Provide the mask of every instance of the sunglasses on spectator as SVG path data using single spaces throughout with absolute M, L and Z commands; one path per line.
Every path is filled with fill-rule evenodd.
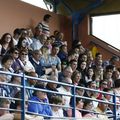
M 14 54 L 20 54 L 18 52 L 14 52 Z
M 21 53 L 21 55 L 29 55 L 26 53 Z

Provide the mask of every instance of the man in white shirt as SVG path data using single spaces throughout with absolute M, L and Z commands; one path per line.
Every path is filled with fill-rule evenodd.
M 40 41 L 40 36 L 42 33 L 42 28 L 38 27 L 35 28 L 35 33 L 33 39 L 32 37 L 33 43 L 32 41 L 31 48 L 34 50 L 41 50 L 39 49 L 43 46 L 42 45 Z
M 69 105 L 71 97 L 72 96 L 66 96 L 68 95 L 72 95 L 71 92 L 71 87 L 62 85 L 62 86 L 57 89 L 60 93 L 67 94 L 62 96 L 64 106 L 67 107 L 71 106 Z M 69 84 L 72 84 L 72 82 L 71 78 L 66 77 L 62 82 Z M 65 108 L 65 110 L 66 110 L 66 109 Z

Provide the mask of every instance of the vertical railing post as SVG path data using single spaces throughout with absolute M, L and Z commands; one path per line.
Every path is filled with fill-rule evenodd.
M 76 94 L 76 89 L 75 84 L 72 88 L 72 96 L 73 94 L 72 98 L 73 96 L 72 101 L 72 108 L 73 106 L 72 113 L 72 117 L 76 118 L 74 117 L 77 117 L 75 115 L 76 103 L 76 98 L 75 94 L 76 96 L 75 92 Z
M 22 109 L 21 116 L 21 120 L 25 120 L 25 75 L 24 72 L 21 80 L 22 89 L 21 90 L 21 100 L 22 98 L 21 105 L 21 111 Z
M 113 110 L 114 120 L 118 119 L 117 118 L 116 113 L 116 93 L 114 93 L 113 97 L 113 101 L 114 105 L 113 106 Z

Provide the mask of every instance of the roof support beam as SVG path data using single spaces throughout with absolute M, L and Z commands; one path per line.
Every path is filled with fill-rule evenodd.
M 73 42 L 75 40 L 79 41 L 80 37 L 79 39 L 80 35 L 78 35 L 79 31 L 79 28 L 78 30 L 79 26 L 78 28 L 79 25 L 80 23 L 87 14 L 92 10 L 101 5 L 102 5 L 102 4 L 104 0 L 96 0 L 96 1 L 91 3 L 86 7 L 84 9 L 80 9 L 78 12 L 74 12 L 72 15 L 72 30 Z

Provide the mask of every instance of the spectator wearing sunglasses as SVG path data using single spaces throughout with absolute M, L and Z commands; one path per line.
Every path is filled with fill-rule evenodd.
M 28 57 L 28 50 L 26 49 L 22 49 L 20 52 L 18 59 L 14 62 L 14 66 L 16 67 L 13 68 L 15 72 L 24 72 L 22 71 L 27 72 L 33 72 L 31 71 L 35 72 L 35 69 L 31 62 L 27 59 Z

